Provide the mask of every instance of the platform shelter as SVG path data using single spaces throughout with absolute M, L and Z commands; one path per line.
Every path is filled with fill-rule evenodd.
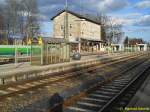
M 32 54 L 31 55 L 31 64 L 34 65 L 44 65 L 53 64 L 66 62 L 70 61 L 70 44 L 65 41 L 65 39 L 51 38 L 50 40 L 45 43 L 44 43 L 40 45 L 34 42 L 32 43 L 31 50 Z

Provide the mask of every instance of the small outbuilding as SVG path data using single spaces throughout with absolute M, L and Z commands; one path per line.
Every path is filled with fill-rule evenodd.
M 111 46 L 113 51 L 115 52 L 118 51 L 124 51 L 124 45 L 122 44 L 112 44 Z
M 137 44 L 138 50 L 139 51 L 147 51 L 147 47 L 148 49 L 147 44 Z

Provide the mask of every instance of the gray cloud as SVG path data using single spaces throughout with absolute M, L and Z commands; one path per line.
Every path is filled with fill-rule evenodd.
M 126 28 L 124 29 L 127 33 L 138 32 L 149 32 L 150 31 L 150 27 L 137 27 L 139 28 L 134 28 L 130 29 L 132 28 L 128 29 Z M 127 30 L 126 31 L 126 29 L 127 29 Z
M 137 12 L 133 13 L 130 13 L 122 15 L 123 14 L 114 15 L 110 15 L 114 20 L 116 23 L 119 23 L 125 26 L 131 26 L 146 27 L 150 27 L 150 15 L 145 15 L 141 13 L 135 13 Z
M 150 1 L 148 0 L 144 0 L 146 1 L 143 1 L 136 3 L 134 7 L 137 8 L 143 9 L 146 8 L 150 8 Z
M 144 15 L 144 16 L 140 18 L 137 22 L 136 24 L 135 22 L 135 25 L 140 26 L 148 26 L 149 28 L 150 24 L 150 15 Z
M 122 9 L 127 7 L 129 3 L 128 2 L 127 0 L 68 0 L 68 3 L 69 9 L 79 13 L 79 12 L 84 13 L 89 13 L 96 14 L 100 12 L 108 13 L 110 14 L 113 12 L 118 11 Z M 41 21 L 50 21 L 50 18 L 60 11 L 60 10 L 64 9 L 66 0 L 37 0 L 38 2 L 39 11 L 40 11 L 38 15 L 37 16 L 40 22 Z M 117 18 L 116 16 L 117 23 L 118 22 L 128 25 L 143 26 L 150 26 L 150 19 L 149 15 L 143 16 L 143 14 L 137 13 L 132 13 L 129 15 L 125 15 L 127 16 L 121 15 L 120 14 Z M 148 7 L 150 5 L 150 1 L 149 0 L 145 0 L 145 1 L 138 2 L 135 6 L 139 7 L 143 7 L 145 4 L 145 7 Z M 5 0 L 0 0 L 1 5 Z
M 5 2 L 5 0 L 0 0 L 0 5 L 3 5 Z
M 109 13 L 112 12 L 120 10 L 126 7 L 128 4 L 127 0 L 68 0 L 68 5 L 70 10 L 72 10 L 76 12 L 89 13 L 95 14 L 101 12 Z M 49 18 L 56 14 L 59 11 L 63 9 L 64 9 L 65 5 L 65 0 L 38 0 L 39 7 L 41 14 L 46 15 L 44 16 L 49 16 Z
M 104 12 L 112 12 L 120 10 L 128 6 L 128 2 L 125 0 L 105 0 L 101 2 L 100 2 L 98 6 L 99 10 L 103 11 Z

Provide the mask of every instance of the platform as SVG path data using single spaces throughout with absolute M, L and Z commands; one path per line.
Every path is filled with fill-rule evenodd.
M 89 66 L 103 62 L 108 61 L 119 59 L 122 57 L 127 57 L 125 56 L 133 55 L 133 53 L 109 53 L 111 54 L 99 55 L 83 56 L 81 60 L 78 61 L 72 60 L 69 62 L 54 64 L 42 66 L 31 66 L 30 63 L 21 63 L 15 66 L 14 64 L 2 65 L 0 67 L 0 84 L 4 84 L 14 82 L 33 78 L 38 77 L 42 77 L 48 75 L 52 73 L 57 73 L 69 70 L 77 69 L 82 67 Z M 137 54 L 139 54 L 138 52 Z
M 56 64 L 53 64 L 41 66 L 34 66 L 29 64 L 31 63 L 19 63 L 15 65 L 14 63 L 12 64 L 10 64 L 0 65 L 0 84 L 4 84 L 18 81 L 31 78 L 37 77 L 41 77 L 51 73 L 60 72 L 77 68 L 94 64 L 98 63 L 100 60 L 111 59 L 114 57 L 118 56 L 121 53 L 114 53 L 112 54 L 94 55 L 89 55 L 91 56 L 85 55 L 87 56 L 82 56 L 82 59 L 78 61 L 74 60 L 72 60 L 69 62 L 60 63 Z
M 60 63 L 56 64 L 53 64 L 41 66 L 30 65 L 30 62 L 24 62 L 15 64 L 15 63 L 8 64 L 0 65 L 0 69 L 1 73 L 0 71 L 0 76 L 7 75 L 5 74 L 19 71 L 24 71 L 28 70 L 41 68 L 44 67 L 49 67 L 47 66 L 51 67 L 49 66 L 53 67 L 51 66 L 56 66 L 68 64 L 70 63 L 70 64 L 75 62 L 79 62 L 90 59 L 97 58 L 95 57 L 100 56 L 102 58 L 106 56 L 106 57 L 110 56 L 107 54 L 99 55 L 93 54 L 95 55 L 85 55 L 81 57 L 81 60 L 77 61 L 76 60 L 72 60 L 69 62 Z

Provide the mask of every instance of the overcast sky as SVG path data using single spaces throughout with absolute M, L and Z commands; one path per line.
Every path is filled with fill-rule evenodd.
M 100 12 L 113 17 L 113 19 L 120 23 L 124 26 L 124 29 L 125 35 L 134 38 L 132 37 L 142 38 L 145 40 L 150 41 L 150 0 L 68 0 L 68 5 L 70 10 L 77 12 L 88 13 L 95 13 L 93 14 L 100 13 Z M 42 25 L 42 31 L 47 33 L 50 35 L 52 35 L 52 21 L 50 21 L 50 18 L 58 12 L 63 9 L 64 9 L 65 1 L 66 0 L 37 0 L 40 13 L 39 12 L 40 19 L 43 24 Z M 0 0 L 0 5 L 2 5 L 3 4 L 5 0 Z

